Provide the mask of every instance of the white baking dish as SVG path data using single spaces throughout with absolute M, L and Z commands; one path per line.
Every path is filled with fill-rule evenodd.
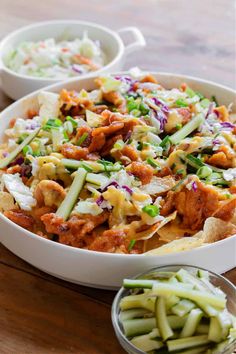
M 115 32 L 103 26 L 93 23 L 81 21 L 67 20 L 53 20 L 55 21 L 42 22 L 24 27 L 10 34 L 1 41 L 0 46 L 0 74 L 2 82 L 2 89 L 7 95 L 16 100 L 34 91 L 62 80 L 27 76 L 19 74 L 9 69 L 4 63 L 3 58 L 10 49 L 15 47 L 23 41 L 37 41 L 48 38 L 59 38 L 65 33 L 70 39 L 81 38 L 85 30 L 91 40 L 99 40 L 107 58 L 107 64 L 95 73 L 97 73 L 116 71 L 122 68 L 125 56 L 130 53 L 145 46 L 145 40 L 139 29 L 135 27 L 129 27 L 123 28 Z M 126 35 L 133 38 L 129 44 L 125 45 L 121 37 L 126 37 Z M 81 75 L 79 77 L 90 77 L 93 73 Z
M 162 265 L 181 264 L 183 263 L 203 267 L 216 272 L 222 273 L 236 266 L 236 235 L 221 241 L 192 250 L 168 255 L 159 256 L 111 254 L 85 250 L 71 247 L 42 238 L 18 226 L 0 214 L 0 241 L 10 250 L 17 255 L 31 264 L 44 271 L 57 277 L 76 283 L 82 284 L 93 287 L 112 289 L 120 286 L 123 278 L 131 276 L 150 268 Z M 190 87 L 206 96 L 210 96 L 215 95 L 219 103 L 223 103 L 227 105 L 232 102 L 236 103 L 236 93 L 231 89 L 206 81 L 185 76 L 165 73 L 153 73 L 159 82 L 168 88 L 179 86 L 182 82 L 186 82 Z M 13 104 L 0 114 L 0 122 L 1 126 L 0 139 L 1 141 L 4 135 L 4 131 L 7 127 L 12 117 L 24 116 L 24 113 L 30 108 L 37 108 L 37 93 L 33 93 Z M 50 86 L 47 90 L 53 92 L 59 92 L 62 88 L 79 90 L 83 88 L 88 89 L 94 89 L 94 78 L 80 79 L 76 79 Z

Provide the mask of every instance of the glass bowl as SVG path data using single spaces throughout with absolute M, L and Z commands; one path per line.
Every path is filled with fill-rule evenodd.
M 144 354 L 144 352 L 139 349 L 132 344 L 124 335 L 122 325 L 119 319 L 119 315 L 120 311 L 119 306 L 121 299 L 129 294 L 129 289 L 121 288 L 118 292 L 114 299 L 111 314 L 112 318 L 112 322 L 117 338 L 119 342 L 126 352 L 130 354 Z M 228 280 L 222 276 L 208 270 L 209 274 L 211 283 L 219 288 L 224 291 L 227 296 L 227 308 L 232 314 L 236 316 L 236 287 Z M 196 267 L 187 265 L 173 265 L 169 266 L 164 266 L 153 268 L 138 275 L 133 278 L 140 278 L 144 277 L 148 275 L 154 271 L 171 271 L 175 272 L 182 268 L 190 272 L 195 273 L 197 269 L 206 270 L 206 269 L 200 267 Z M 217 352 L 217 354 L 232 354 L 236 348 L 236 339 L 232 342 L 222 351 Z

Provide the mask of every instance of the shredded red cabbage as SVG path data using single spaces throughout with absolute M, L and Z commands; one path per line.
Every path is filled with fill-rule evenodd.
M 131 196 L 133 193 L 132 189 L 126 185 L 123 185 L 122 188 L 126 190 Z
M 21 156 L 17 158 L 13 161 L 11 163 L 9 166 L 11 167 L 17 165 L 22 165 L 24 162 L 24 157 Z
M 77 73 L 82 74 L 83 72 L 82 68 L 78 65 L 77 64 L 73 64 L 72 66 L 72 70 L 76 72 Z
M 96 200 L 96 204 L 99 206 L 101 206 L 101 205 L 103 202 L 104 201 L 104 197 L 102 195 Z
M 161 100 L 156 97 L 153 97 L 152 99 L 154 103 L 155 103 L 158 107 L 159 105 L 162 111 L 163 112 L 167 114 L 169 113 L 169 109 L 167 105 L 162 102 Z
M 231 128 L 232 130 L 235 126 L 236 125 L 230 122 L 222 122 L 220 123 L 222 127 L 227 128 Z
M 195 181 L 192 183 L 192 189 L 195 193 L 197 190 L 197 185 Z
M 114 186 L 115 188 L 119 188 L 119 184 L 115 181 L 113 181 L 111 182 L 104 187 L 101 191 L 102 193 L 106 191 L 107 190 L 109 186 Z

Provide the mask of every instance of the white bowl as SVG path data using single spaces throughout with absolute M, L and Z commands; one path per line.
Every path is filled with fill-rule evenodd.
M 3 57 L 13 48 L 23 41 L 37 41 L 48 38 L 60 38 L 64 33 L 72 39 L 76 37 L 81 38 L 85 30 L 89 37 L 93 40 L 99 40 L 104 51 L 107 57 L 107 64 L 95 72 L 99 74 L 107 72 L 121 70 L 125 56 L 130 53 L 145 46 L 145 40 L 139 29 L 135 27 L 129 27 L 123 28 L 115 32 L 103 26 L 93 23 L 81 21 L 67 20 L 55 20 L 53 21 L 41 22 L 21 28 L 17 31 L 13 32 L 3 39 L 0 44 L 0 74 L 2 81 L 2 88 L 7 95 L 16 100 L 34 91 L 62 80 L 46 78 L 38 78 L 19 74 L 9 69 L 4 63 Z M 126 46 L 121 37 L 129 36 L 134 39 Z M 80 75 L 80 77 L 89 77 L 95 73 Z
M 199 248 L 182 252 L 160 256 L 133 255 L 115 254 L 104 253 L 75 248 L 54 242 L 40 237 L 26 230 L 15 224 L 0 214 L 0 242 L 17 255 L 29 263 L 42 270 L 50 274 L 68 281 L 93 287 L 113 289 L 121 286 L 123 278 L 132 276 L 153 267 L 164 265 L 179 264 L 185 263 L 190 265 L 203 267 L 215 272 L 222 273 L 236 266 L 236 235 L 212 244 Z M 215 95 L 219 103 L 229 104 L 236 101 L 236 92 L 231 89 L 206 81 L 190 77 L 165 73 L 154 73 L 157 80 L 167 88 L 179 86 L 182 82 L 186 82 L 190 87 L 208 97 Z M 0 122 L 1 126 L 0 137 L 0 142 L 4 136 L 4 131 L 7 127 L 12 117 L 23 116 L 29 108 L 37 108 L 37 91 L 16 102 L 3 111 L 0 115 Z M 86 79 L 74 79 L 45 88 L 48 91 L 55 92 L 59 92 L 62 88 L 79 90 L 83 88 L 88 89 L 94 89 L 94 76 Z

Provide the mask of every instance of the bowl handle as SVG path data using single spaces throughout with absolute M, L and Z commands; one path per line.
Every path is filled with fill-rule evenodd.
M 120 29 L 117 31 L 121 38 L 122 40 L 123 35 L 132 35 L 134 39 L 132 42 L 126 45 L 127 44 L 124 44 L 125 48 L 125 53 L 126 55 L 131 53 L 132 52 L 142 48 L 146 46 L 146 42 L 144 37 L 141 31 L 136 27 L 125 27 L 121 29 Z

